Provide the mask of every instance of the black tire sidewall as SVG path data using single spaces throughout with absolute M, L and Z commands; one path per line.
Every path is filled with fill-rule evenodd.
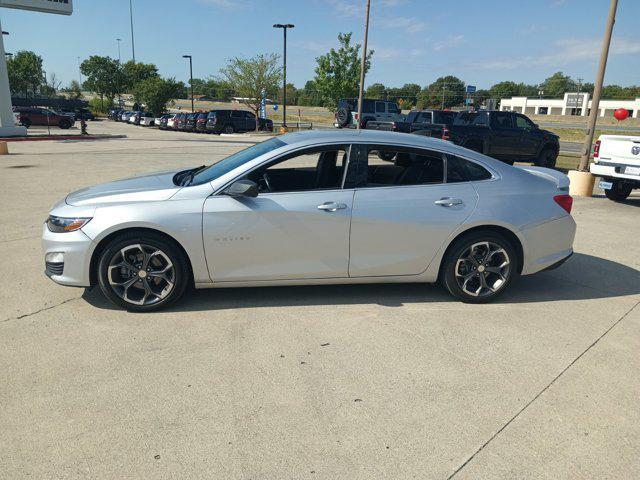
M 556 163 L 557 159 L 557 155 L 555 151 L 549 148 L 544 148 L 541 152 L 538 158 L 535 163 L 536 166 L 544 167 L 549 168 L 555 168 Z
M 508 239 L 498 233 L 490 231 L 477 231 L 464 235 L 456 240 L 448 250 L 442 264 L 441 275 L 441 282 L 448 291 L 454 296 L 466 303 L 486 303 L 492 301 L 508 289 L 511 283 L 519 276 L 518 269 L 519 259 L 515 248 Z M 498 244 L 505 249 L 510 260 L 511 266 L 510 274 L 505 284 L 497 293 L 482 297 L 475 297 L 466 293 L 459 287 L 455 278 L 455 265 L 457 260 L 463 252 L 473 244 L 483 241 L 489 241 Z
M 146 233 L 138 233 L 133 232 L 120 235 L 113 239 L 101 253 L 97 267 L 97 277 L 100 288 L 104 295 L 114 304 L 132 312 L 147 312 L 164 308 L 172 304 L 182 296 L 190 282 L 190 273 L 188 264 L 182 251 L 174 243 L 163 236 L 152 232 Z M 120 249 L 132 244 L 143 243 L 160 249 L 169 257 L 174 266 L 175 272 L 175 283 L 173 291 L 163 300 L 153 305 L 137 305 L 126 302 L 115 293 L 108 282 L 108 267 L 111 259 Z
M 626 200 L 631 193 L 632 189 L 631 186 L 623 190 L 620 186 L 620 182 L 614 181 L 611 189 L 605 190 L 604 191 L 607 198 L 613 201 L 620 202 Z
M 69 129 L 71 126 L 71 122 L 67 120 L 61 120 L 59 124 L 59 127 L 62 129 Z
M 231 134 L 234 133 L 234 127 L 231 125 L 225 125 L 224 130 L 223 128 L 223 133 L 227 134 Z

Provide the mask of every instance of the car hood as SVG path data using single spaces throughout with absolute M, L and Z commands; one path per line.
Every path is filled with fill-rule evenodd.
M 161 172 L 110 182 L 89 187 L 70 193 L 65 200 L 67 204 L 75 206 L 82 206 L 121 203 L 155 201 L 167 200 L 181 188 L 173 184 L 173 176 L 181 170 L 173 170 Z

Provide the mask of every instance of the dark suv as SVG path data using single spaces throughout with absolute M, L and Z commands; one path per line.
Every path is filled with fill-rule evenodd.
M 175 119 L 174 125 L 174 129 L 180 131 L 185 131 L 186 127 L 188 113 L 178 113 Z
M 74 118 L 67 115 L 62 115 L 46 108 L 36 107 L 15 107 L 14 111 L 20 113 L 20 121 L 22 125 L 28 128 L 33 125 L 46 126 L 57 126 L 62 129 L 68 129 L 74 125 Z
M 256 117 L 252 112 L 241 110 L 213 110 L 208 113 L 206 125 L 206 131 L 209 133 L 215 133 L 217 134 L 224 133 L 228 134 L 236 132 L 242 132 L 255 131 L 256 127 Z M 259 119 L 259 128 L 263 131 L 273 131 L 273 122 L 268 119 Z

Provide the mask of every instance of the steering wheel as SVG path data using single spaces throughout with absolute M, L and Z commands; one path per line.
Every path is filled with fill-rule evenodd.
M 268 173 L 264 172 L 262 176 L 262 179 L 267 189 L 267 191 L 271 192 L 272 190 L 272 188 Z

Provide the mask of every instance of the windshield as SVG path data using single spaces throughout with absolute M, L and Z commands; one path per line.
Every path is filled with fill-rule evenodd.
M 272 139 L 259 143 L 236 153 L 206 168 L 195 174 L 191 185 L 197 185 L 212 181 L 240 166 L 264 154 L 286 145 L 283 141 L 273 137 Z

